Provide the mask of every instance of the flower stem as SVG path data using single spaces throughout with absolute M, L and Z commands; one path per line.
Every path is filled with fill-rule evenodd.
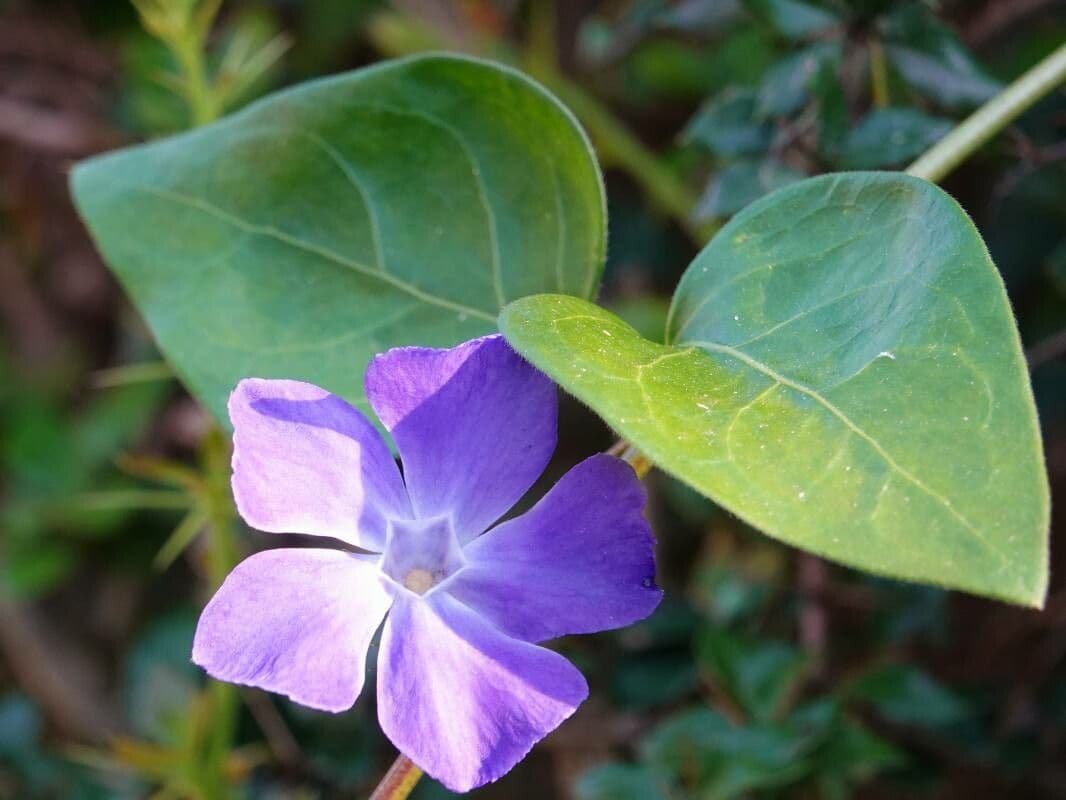
M 386 773 L 368 800 L 405 800 L 414 788 L 423 774 L 421 769 L 401 753 Z
M 651 461 L 632 445 L 623 439 L 620 439 L 605 452 L 620 458 L 630 464 L 639 479 L 643 479 L 650 471 L 654 465 Z
M 907 168 L 908 174 L 933 182 L 940 181 L 996 134 L 1043 97 L 1066 81 L 1066 44 L 1063 44 L 976 111 Z

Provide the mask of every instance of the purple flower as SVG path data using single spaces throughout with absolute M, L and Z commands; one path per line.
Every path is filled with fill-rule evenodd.
M 403 458 L 403 478 L 383 440 L 365 417 L 342 399 L 312 385 L 289 380 L 242 380 L 228 402 L 234 429 L 233 488 L 239 512 L 249 525 L 268 532 L 297 532 L 339 539 L 372 554 L 335 549 L 276 549 L 255 554 L 236 567 L 204 610 L 194 639 L 193 660 L 217 678 L 281 693 L 306 706 L 336 712 L 351 708 L 362 689 L 368 645 L 387 613 L 378 656 L 377 700 L 381 727 L 398 749 L 453 791 L 465 791 L 501 777 L 575 710 L 589 692 L 583 676 L 565 658 L 536 644 L 559 636 L 621 627 L 649 615 L 662 597 L 654 582 L 653 538 L 642 513 L 645 495 L 630 466 L 614 457 L 598 454 L 575 466 L 529 512 L 488 529 L 535 483 L 555 448 L 557 403 L 554 385 L 515 354 L 500 336 L 489 336 L 446 350 L 399 347 L 373 359 L 365 376 L 366 394 Z

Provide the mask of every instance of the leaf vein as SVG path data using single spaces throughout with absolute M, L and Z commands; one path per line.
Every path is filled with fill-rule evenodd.
M 885 462 L 891 469 L 943 507 L 958 522 L 1006 565 L 1007 561 L 999 550 L 993 547 L 976 526 L 953 506 L 950 500 L 932 488 L 896 461 L 890 453 L 875 439 L 832 402 L 814 389 L 780 374 L 767 365 L 733 347 L 709 341 L 689 342 L 693 348 L 713 351 L 732 357 L 768 377 L 810 398 L 822 406 L 845 425 L 849 430 L 868 444 Z
M 145 186 L 132 186 L 131 188 L 207 214 L 248 233 L 274 239 L 302 251 L 315 255 L 363 275 L 383 282 L 428 304 L 435 305 L 495 323 L 495 316 L 483 310 L 451 301 L 426 292 L 413 285 L 386 272 L 374 269 L 344 256 L 328 248 L 308 242 L 272 226 L 249 222 L 218 207 L 203 199 L 168 190 Z
M 359 104 L 360 108 L 383 111 L 388 113 L 420 119 L 448 133 L 463 153 L 469 164 L 476 186 L 480 202 L 485 214 L 490 244 L 491 269 L 494 291 L 500 308 L 507 304 L 506 296 L 503 285 L 501 257 L 495 212 L 489 200 L 487 187 L 485 183 L 480 164 L 466 138 L 460 131 L 442 119 L 428 112 L 402 108 L 385 104 Z

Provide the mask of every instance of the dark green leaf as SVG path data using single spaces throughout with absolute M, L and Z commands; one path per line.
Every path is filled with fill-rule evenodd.
M 40 715 L 31 701 L 22 694 L 9 693 L 0 697 L 0 757 L 11 759 L 36 748 L 41 735 L 42 725 Z
M 769 147 L 773 132 L 772 124 L 755 117 L 756 95 L 750 90 L 730 90 L 713 98 L 702 106 L 685 129 L 683 136 L 686 141 L 702 145 L 718 156 L 729 157 L 762 153 Z
M 748 640 L 719 628 L 706 628 L 699 636 L 697 647 L 698 660 L 718 685 L 753 719 L 765 721 L 778 716 L 793 693 L 806 668 L 807 660 L 802 652 L 784 643 L 768 640 Z
M 766 72 L 759 86 L 756 112 L 758 116 L 765 118 L 790 115 L 799 110 L 808 99 L 808 92 L 811 82 L 825 64 L 835 65 L 840 59 L 840 48 L 838 44 L 822 42 L 811 46 L 781 59 Z
M 125 706 L 128 717 L 136 733 L 156 743 L 176 745 L 181 741 L 188 718 L 188 708 L 201 685 L 200 672 L 189 660 L 196 621 L 192 614 L 178 613 L 155 620 L 131 647 L 125 666 Z
M 1002 85 L 986 73 L 968 52 L 953 31 L 942 23 L 920 3 L 904 3 L 881 20 L 881 27 L 887 43 L 885 52 L 894 67 L 909 84 L 943 106 L 954 108 L 971 106 L 984 102 L 1000 90 Z
M 669 309 L 669 301 L 665 298 L 650 296 L 629 298 L 613 303 L 611 309 L 615 314 L 625 321 L 646 338 L 661 342 Z
M 851 130 L 845 141 L 840 154 L 840 163 L 844 168 L 857 169 L 897 166 L 919 155 L 945 135 L 953 127 L 950 120 L 929 116 L 914 108 L 886 108 L 872 111 Z
M 717 172 L 709 182 L 693 213 L 694 218 L 698 220 L 721 218 L 731 216 L 766 194 L 803 179 L 805 174 L 778 161 L 764 160 L 760 161 L 737 161 Z
M 782 35 L 792 39 L 802 39 L 818 33 L 839 23 L 839 19 L 827 9 L 801 0 L 744 0 L 746 6 L 752 11 L 769 22 Z
M 575 787 L 576 800 L 666 800 L 670 796 L 665 787 L 666 780 L 654 771 L 645 767 L 622 764 L 606 764 L 592 769 L 582 775 Z
M 661 725 L 642 744 L 644 760 L 653 768 L 664 773 L 680 776 L 686 786 L 701 789 L 706 797 L 729 798 L 753 789 L 783 785 L 794 781 L 809 768 L 802 757 L 814 743 L 804 733 L 786 726 L 770 725 L 736 726 L 710 709 L 695 709 L 677 715 Z
M 507 301 L 536 292 L 559 291 L 587 298 L 595 291 L 603 261 L 605 223 L 600 175 L 587 141 L 571 115 L 543 89 L 516 71 L 465 57 L 430 55 L 387 63 L 281 92 L 222 122 L 176 138 L 94 159 L 77 167 L 72 182 L 76 202 L 103 253 L 150 324 L 163 351 L 192 390 L 223 420 L 227 394 L 242 376 L 285 377 L 313 381 L 362 404 L 362 368 L 373 354 L 398 344 L 447 345 L 493 330 L 496 314 Z
M 27 596 L 39 595 L 53 588 L 70 575 L 77 565 L 77 554 L 69 543 L 56 539 L 43 539 L 38 536 L 33 538 L 8 539 L 5 543 L 5 559 L 0 577 L 6 588 L 18 595 Z
M 635 710 L 645 710 L 679 700 L 697 688 L 696 668 L 687 652 L 657 654 L 641 653 L 635 657 L 623 660 L 614 667 L 612 679 L 612 692 L 618 706 Z
M 1048 487 L 1028 376 L 1003 285 L 976 230 L 959 206 L 937 187 L 902 174 L 854 173 L 813 178 L 758 201 L 726 225 L 690 266 L 675 295 L 667 347 L 648 342 L 610 313 L 578 299 L 547 295 L 514 303 L 501 314 L 501 329 L 519 351 L 599 414 L 654 462 L 763 530 L 797 546 L 873 573 L 942 585 L 1038 607 L 1043 602 L 1047 578 Z
M 882 717 L 894 723 L 930 727 L 943 727 L 958 723 L 969 717 L 969 710 L 965 702 L 951 691 L 920 670 L 902 665 L 891 665 L 865 675 L 853 684 L 850 691 L 851 696 L 870 702 Z

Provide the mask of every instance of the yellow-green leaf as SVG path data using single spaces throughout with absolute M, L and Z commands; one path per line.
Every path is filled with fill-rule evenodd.
M 925 181 L 891 173 L 852 173 L 815 178 L 787 187 L 753 204 L 726 225 L 690 266 L 675 293 L 665 346 L 644 339 L 614 315 L 575 297 L 543 296 L 518 300 L 501 313 L 501 329 L 519 351 L 592 408 L 657 464 L 772 536 L 836 561 L 881 575 L 937 584 L 1033 606 L 1042 604 L 1047 582 L 1048 491 L 1035 411 L 1019 341 L 1001 280 L 973 223 L 948 195 Z

